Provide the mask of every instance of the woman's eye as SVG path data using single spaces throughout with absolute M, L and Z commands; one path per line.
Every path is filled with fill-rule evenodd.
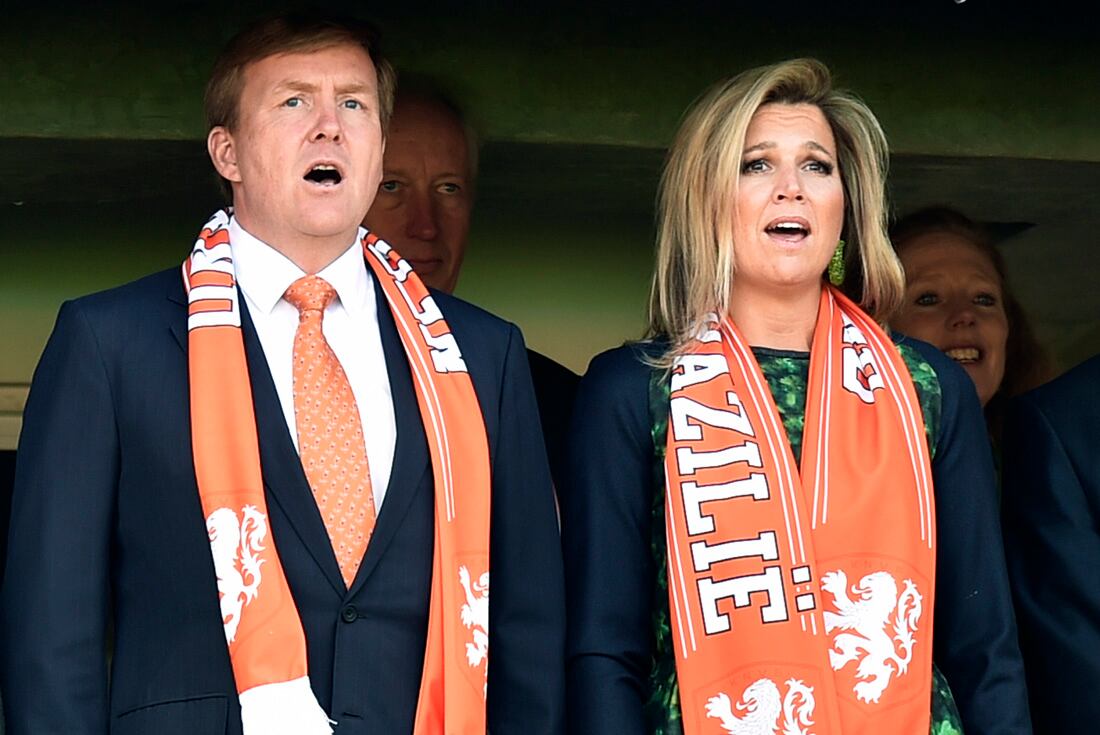
M 997 305 L 998 301 L 997 297 L 995 295 L 988 293 L 980 293 L 974 297 L 974 303 L 979 306 L 992 307 Z
M 347 109 L 355 110 L 362 109 L 363 105 L 357 100 L 354 99 L 344 100 L 343 106 Z
M 759 173 L 767 170 L 767 162 L 763 159 L 752 159 L 743 163 L 741 171 L 743 173 Z
M 926 292 L 917 296 L 914 303 L 919 306 L 931 306 L 938 303 L 938 298 L 935 293 Z
M 832 174 L 833 170 L 832 164 L 824 161 L 815 160 L 807 163 L 806 168 L 811 171 L 827 176 Z

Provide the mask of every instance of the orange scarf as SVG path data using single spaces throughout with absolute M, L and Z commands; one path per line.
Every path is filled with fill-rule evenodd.
M 801 469 L 797 468 L 776 405 L 753 354 L 731 321 L 711 319 L 691 350 L 676 361 L 672 374 L 666 468 L 669 595 L 683 725 L 686 734 L 923 735 L 929 731 L 935 556 L 935 528 L 930 465 L 919 402 L 903 359 L 881 328 L 837 290 L 825 286 L 821 297 L 811 351 Z
M 218 211 L 204 226 L 182 271 L 189 298 L 189 362 L 193 453 L 197 483 L 210 539 L 226 638 L 240 701 L 245 735 L 307 735 L 332 733 L 329 720 L 317 702 L 308 680 L 305 634 L 269 530 L 248 369 L 241 332 L 240 309 L 228 232 L 230 212 Z M 408 264 L 383 241 L 360 229 L 366 261 L 380 281 L 408 358 L 432 460 L 436 502 L 433 574 L 426 653 L 414 735 L 483 735 L 486 729 L 485 699 L 487 682 L 490 486 L 489 452 L 480 407 L 458 345 L 430 294 Z

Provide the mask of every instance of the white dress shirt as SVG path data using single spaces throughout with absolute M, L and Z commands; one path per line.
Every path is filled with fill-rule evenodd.
M 395 413 L 378 323 L 376 298 L 372 277 L 368 272 L 360 244 L 355 240 L 343 254 L 317 274 L 334 287 L 337 295 L 324 313 L 321 330 L 346 373 L 361 419 L 376 511 L 380 511 L 393 465 L 396 437 Z M 291 437 L 297 450 L 298 444 L 293 394 L 293 343 L 299 319 L 298 310 L 283 298 L 286 289 L 305 273 L 287 257 L 244 230 L 234 217 L 230 220 L 229 233 L 237 280 L 261 343 Z

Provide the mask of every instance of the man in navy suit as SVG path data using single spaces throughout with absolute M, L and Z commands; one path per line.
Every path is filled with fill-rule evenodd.
M 234 216 L 228 225 L 269 525 L 304 633 L 313 695 L 340 735 L 411 732 L 417 709 L 429 622 L 436 492 L 430 452 L 407 357 L 379 281 L 365 264 L 356 232 L 380 181 L 385 128 L 394 82 L 370 29 L 358 23 L 283 16 L 245 30 L 224 49 L 207 89 L 208 147 L 215 167 L 232 192 Z M 188 361 L 188 300 L 178 266 L 127 285 L 64 304 L 36 373 L 24 416 L 2 603 L 0 680 L 10 735 L 91 734 L 207 735 L 242 734 L 241 712 L 192 451 Z M 551 485 L 522 337 L 515 327 L 446 294 L 432 293 L 464 358 L 484 422 L 492 480 L 489 549 L 493 583 L 488 615 L 487 727 L 493 734 L 562 732 L 564 603 Z M 290 359 L 299 313 L 283 296 L 289 283 L 315 273 L 333 285 L 337 298 L 324 312 L 324 335 L 344 369 L 359 410 L 377 520 L 354 578 L 346 583 L 298 453 Z
M 1003 491 L 1005 540 L 1033 719 L 1036 733 L 1093 732 L 1100 721 L 1100 588 L 1100 356 L 1096 356 L 1056 380 L 1019 397 L 1011 405 L 1004 429 Z

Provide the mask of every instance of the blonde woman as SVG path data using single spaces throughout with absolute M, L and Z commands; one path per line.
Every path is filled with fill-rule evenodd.
M 884 192 L 887 146 L 879 124 L 864 104 L 831 86 L 828 69 L 814 60 L 795 60 L 746 72 L 711 89 L 687 115 L 671 148 L 661 185 L 657 255 L 648 340 L 597 356 L 581 386 L 571 445 L 571 481 L 561 497 L 570 617 L 568 662 L 570 733 L 795 733 L 821 735 L 950 733 L 960 729 L 951 689 L 968 735 L 1030 732 L 1025 691 L 997 524 L 993 469 L 974 387 L 959 367 L 922 342 L 894 343 L 882 325 L 904 297 L 903 274 L 885 233 Z

